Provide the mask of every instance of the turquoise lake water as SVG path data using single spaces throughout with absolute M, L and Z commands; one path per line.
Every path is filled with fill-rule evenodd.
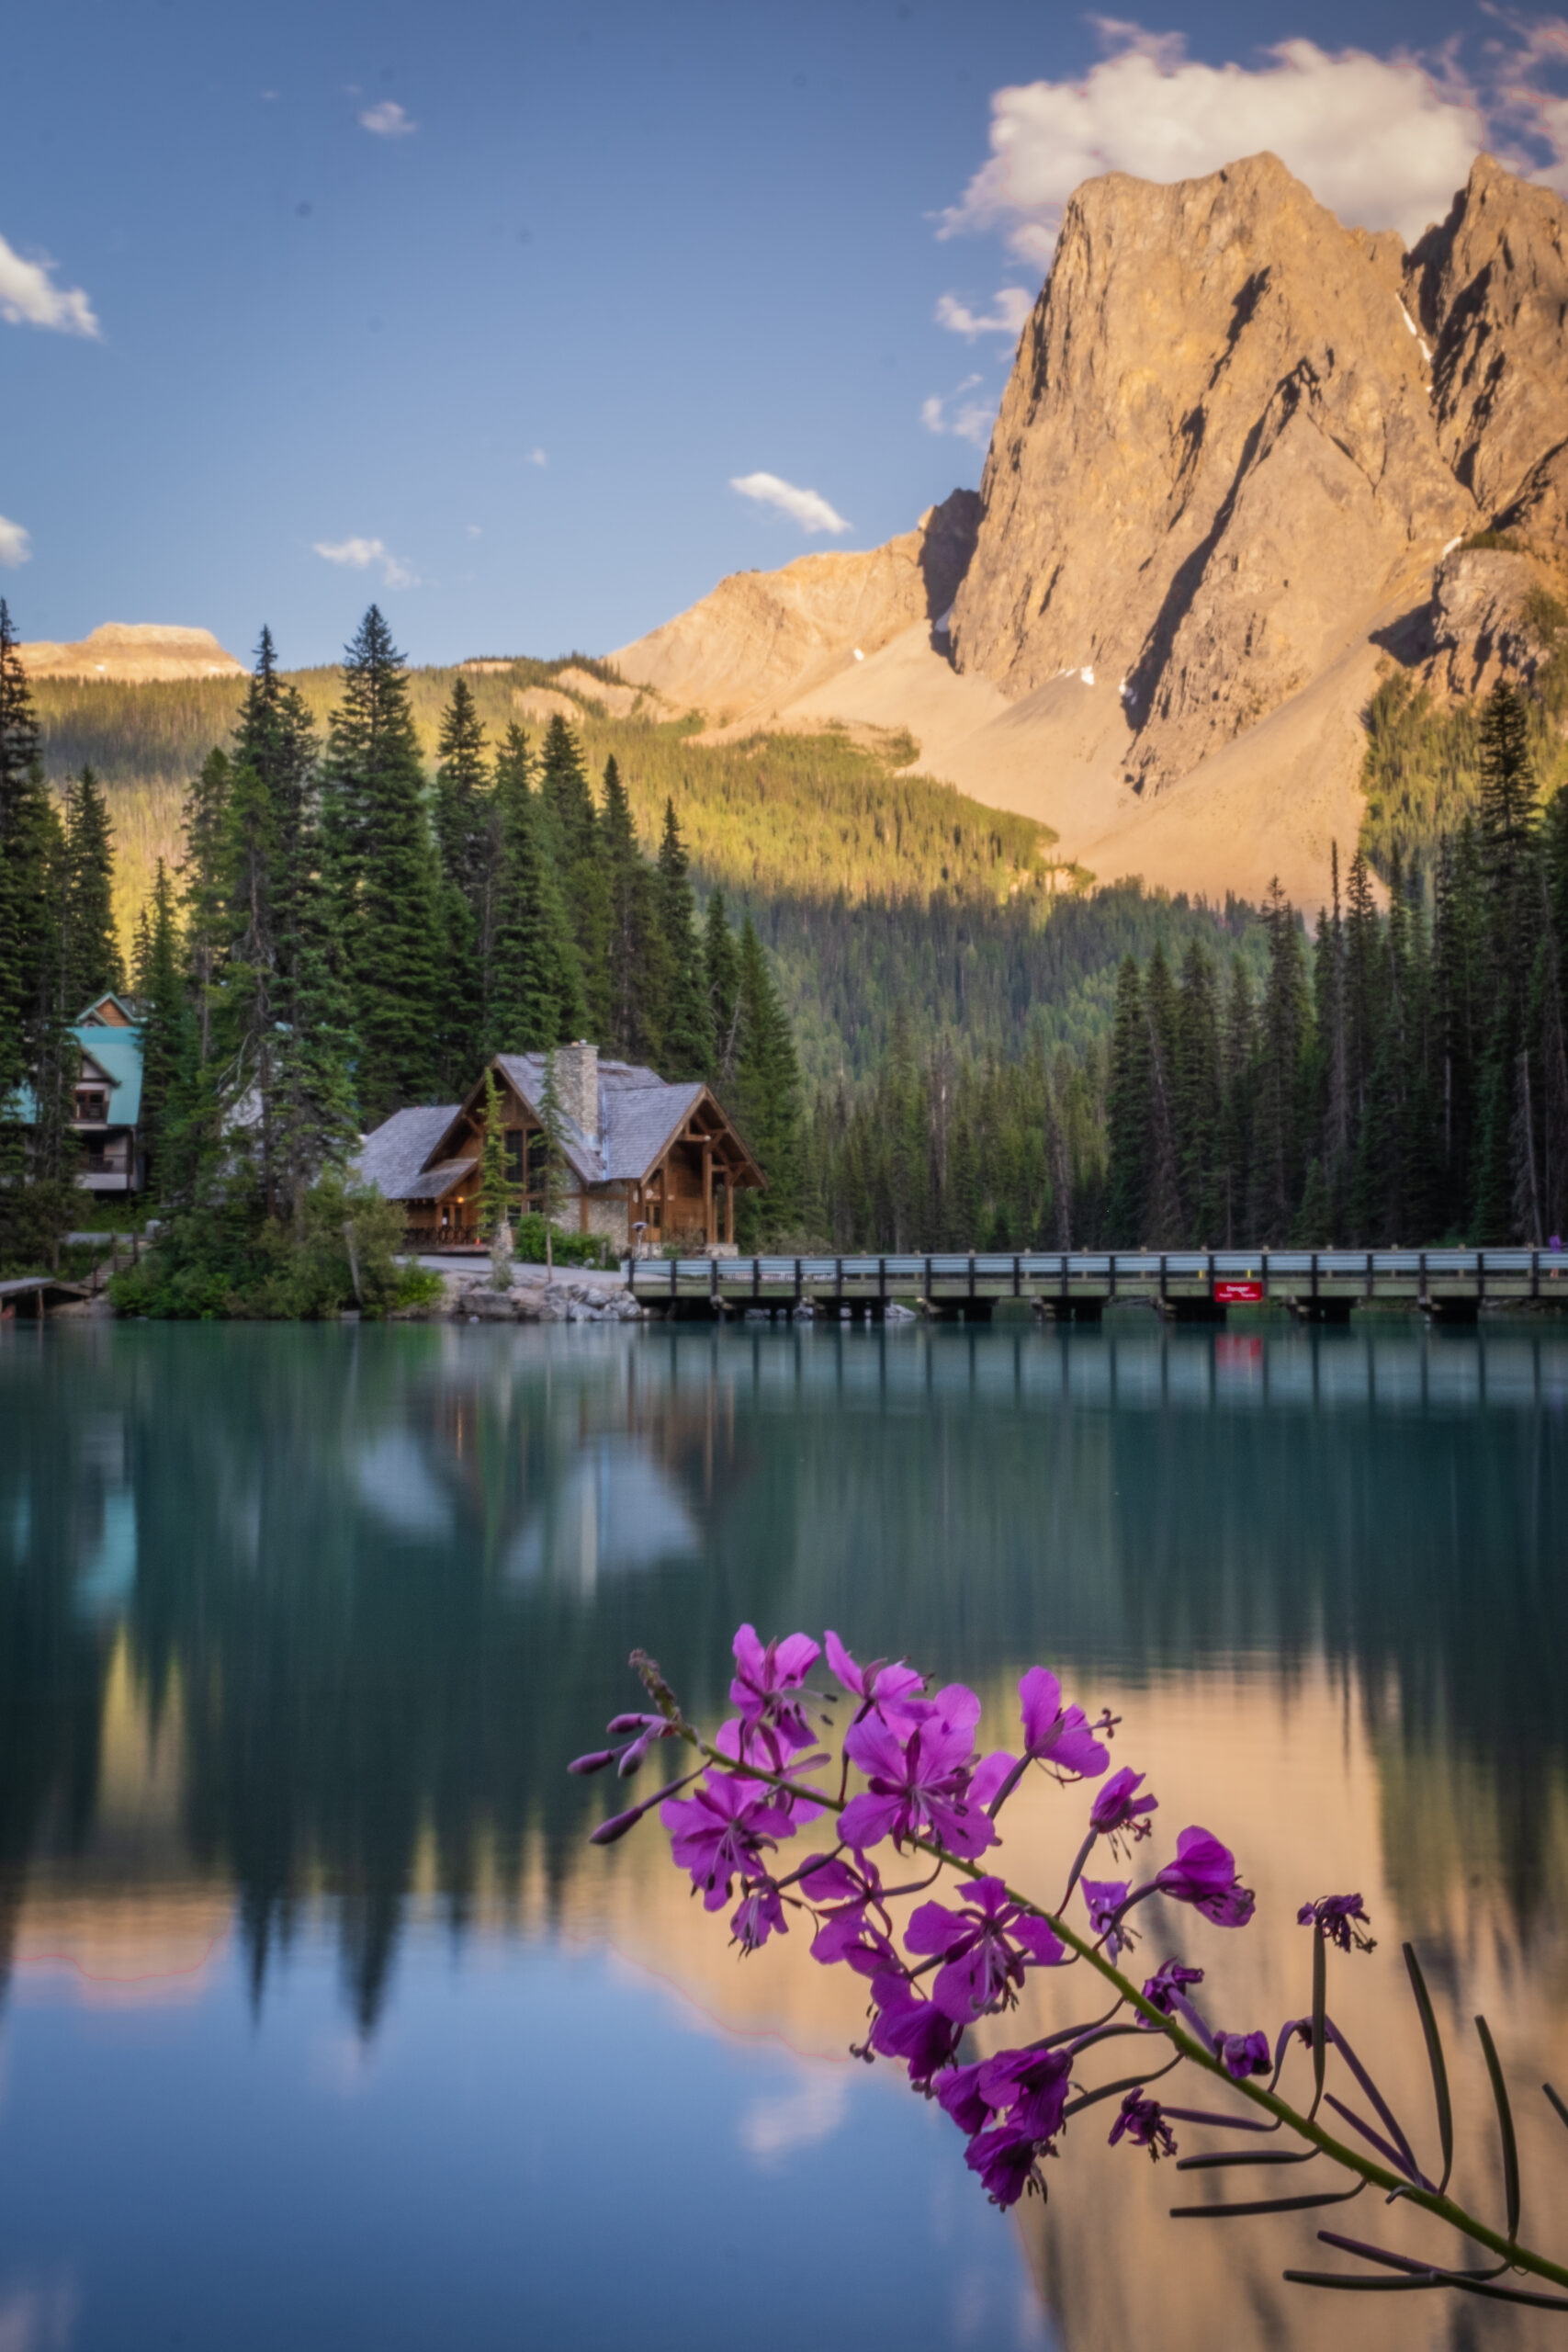
M 322 1329 L 60 1325 L 0 1333 L 0 2352 L 552 2346 L 792 2347 L 808 2338 L 935 2346 L 1453 2345 L 1562 2341 L 1550 2322 L 1429 2297 L 1314 2299 L 1280 2282 L 1286 2262 L 1329 2260 L 1300 2221 L 1172 2223 L 1191 2183 L 1105 2142 L 1100 2109 L 1069 2130 L 1043 2211 L 989 2209 L 941 2110 L 849 2056 L 864 1997 L 810 1962 L 800 1932 L 742 1962 L 664 1859 L 656 1826 L 604 1850 L 584 1841 L 613 1793 L 562 1770 L 637 1693 L 626 1653 L 651 1650 L 699 1719 L 719 1719 L 734 1626 L 812 1631 L 977 1687 L 1000 1744 L 1021 1668 L 1043 1660 L 1084 1705 L 1121 1715 L 1116 1751 L 1160 1792 L 1154 1860 L 1189 1820 L 1226 1836 L 1260 1898 L 1255 1926 L 1230 1938 L 1178 1917 L 1150 1926 L 1203 1962 L 1227 2017 L 1272 2027 L 1308 1999 L 1300 1901 L 1359 1886 L 1379 1949 L 1337 1966 L 1332 2002 L 1430 2143 L 1430 2102 L 1398 1946 L 1417 1939 L 1454 2052 L 1466 2188 L 1501 2211 L 1470 2016 L 1491 2017 L 1519 2101 L 1528 2238 L 1568 2244 L 1568 2143 L 1534 2086 L 1568 2078 L 1568 1335 L 1546 1319 L 1434 1333 L 1393 1317 L 1345 1331 L 1167 1331 L 1131 1311 L 1100 1329 Z M 1008 1870 L 1046 1888 L 1082 1834 L 1083 1796 L 1041 1790 L 1009 1827 Z M 1398 2228 L 1363 2199 L 1352 2234 Z

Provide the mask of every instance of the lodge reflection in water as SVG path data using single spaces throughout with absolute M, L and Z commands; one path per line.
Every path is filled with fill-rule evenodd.
M 856 1647 L 899 1652 L 987 1685 L 1037 1655 L 1103 1684 L 1241 1673 L 1285 1692 L 1310 1672 L 1350 1700 L 1385 1795 L 1416 1820 L 1438 1767 L 1462 1766 L 1520 1950 L 1555 1933 L 1552 1807 L 1568 1747 L 1568 1642 L 1558 1587 L 1568 1540 L 1568 1340 L 1544 1326 L 1428 1337 L 1412 1324 L 1349 1334 L 1170 1334 L 1138 1324 L 1098 1332 L 273 1330 L 107 1327 L 6 1335 L 0 1351 L 0 1954 L 36 1905 L 92 1890 L 122 1902 L 231 1886 L 256 1987 L 307 1897 L 334 1900 L 352 2007 L 367 2030 L 384 2001 L 407 1899 L 423 1888 L 459 1924 L 494 1901 L 550 1912 L 581 1896 L 580 1845 L 601 1795 L 560 1769 L 630 1697 L 624 1659 L 636 1642 L 654 1650 L 699 1711 L 722 1708 L 734 1624 L 839 1626 Z M 157 1757 L 156 1800 L 118 1806 L 116 1788 Z

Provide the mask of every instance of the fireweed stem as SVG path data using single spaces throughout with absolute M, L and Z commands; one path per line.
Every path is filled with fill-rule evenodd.
M 1007 1898 L 1044 1922 L 1064 1944 L 1098 1973 L 1143 2021 L 1187 2060 L 1220 2081 L 1229 2091 L 1285 2126 L 1339 2165 L 1408 2206 L 1418 2207 L 1500 2257 L 1506 2266 L 1568 2288 L 1568 2267 L 1532 2251 L 1480 2221 L 1446 2194 L 1420 2187 L 1337 2138 L 1314 2119 L 1251 2080 L 1233 2078 L 1216 2054 L 1152 2005 L 1100 1949 L 1062 1917 L 1046 1910 L 1008 1884 Z M 726 1755 L 684 1721 L 672 1701 L 667 1709 L 657 1690 L 654 1696 L 681 1736 L 720 1770 L 757 1781 L 818 1808 L 842 1813 L 847 1800 Z M 950 1854 L 929 1838 L 915 1836 L 902 1841 L 973 1881 L 994 1875 L 979 1862 Z

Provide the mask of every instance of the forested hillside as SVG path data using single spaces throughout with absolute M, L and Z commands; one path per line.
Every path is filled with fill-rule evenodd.
M 428 776 L 434 777 L 442 721 L 459 675 L 492 745 L 517 723 L 536 750 L 544 741 L 547 710 L 568 711 L 592 775 L 615 758 L 644 853 L 657 852 L 666 800 L 672 800 L 699 890 L 720 887 L 736 915 L 750 914 L 773 956 L 809 1080 L 866 1073 L 880 1057 L 899 1003 L 918 1039 L 959 1033 L 972 1049 L 1017 1054 L 1032 1018 L 1043 1041 L 1084 1045 L 1107 1032 L 1116 963 L 1165 937 L 1176 954 L 1191 934 L 1215 935 L 1216 917 L 1132 885 L 1084 896 L 1086 877 L 1055 862 L 1050 829 L 990 809 L 929 778 L 897 772 L 915 752 L 907 736 L 868 744 L 840 729 L 709 745 L 693 741 L 691 724 L 610 712 L 606 702 L 632 699 L 603 665 L 574 657 L 408 672 L 409 712 Z M 42 679 L 34 687 L 47 772 L 58 789 L 85 764 L 105 783 L 115 828 L 119 919 L 127 939 L 159 857 L 178 861 L 182 805 L 207 753 L 231 738 L 246 689 L 228 679 L 132 685 Z M 284 673 L 313 723 L 323 728 L 342 686 L 336 668 Z M 1247 910 L 1233 907 L 1218 921 L 1245 932 Z

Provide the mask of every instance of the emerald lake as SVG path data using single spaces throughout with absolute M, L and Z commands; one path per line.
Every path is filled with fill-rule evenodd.
M 638 1692 L 626 1654 L 649 1649 L 700 1720 L 724 1713 L 733 1630 L 839 1632 L 857 1656 L 897 1655 L 983 1693 L 985 1747 L 1009 1740 L 1020 1671 L 1046 1662 L 1072 1699 L 1122 1717 L 1113 1755 L 1157 1790 L 1155 1859 L 1194 1820 L 1233 1845 L 1259 1906 L 1246 1932 L 1152 1922 L 1140 1951 L 1178 1936 L 1227 2015 L 1271 2028 L 1309 1999 L 1302 1901 L 1363 1891 L 1378 1950 L 1335 1965 L 1333 2007 L 1430 2142 L 1430 2094 L 1398 1947 L 1417 1941 L 1454 2055 L 1463 2193 L 1502 2211 L 1472 2015 L 1487 2012 L 1516 2091 L 1526 2169 L 1525 2235 L 1561 2252 L 1568 2147 L 1535 2086 L 1568 2086 L 1568 1326 L 1542 1317 L 1446 1331 L 1380 1316 L 1346 1331 L 1168 1329 L 1134 1310 L 1090 1327 L 282 1327 L 57 1324 L 0 1331 L 0 2351 L 424 2352 L 424 2347 L 729 2347 L 768 2352 L 816 2337 L 929 2346 L 1519 2346 L 1559 2341 L 1560 2322 L 1428 2296 L 1314 2299 L 1279 2274 L 1318 2256 L 1313 2215 L 1195 2227 L 1166 2218 L 1186 2186 L 1105 2137 L 1109 2109 L 1070 2127 L 1044 2208 L 990 2209 L 942 2110 L 847 2052 L 864 2027 L 863 1989 L 812 1964 L 802 1931 L 743 1962 L 671 1865 L 656 1820 L 607 1850 L 585 1838 L 620 1793 L 563 1770 Z M 1082 1832 L 1085 1796 L 1041 1787 L 1008 1825 L 1008 1875 L 1056 1885 Z

